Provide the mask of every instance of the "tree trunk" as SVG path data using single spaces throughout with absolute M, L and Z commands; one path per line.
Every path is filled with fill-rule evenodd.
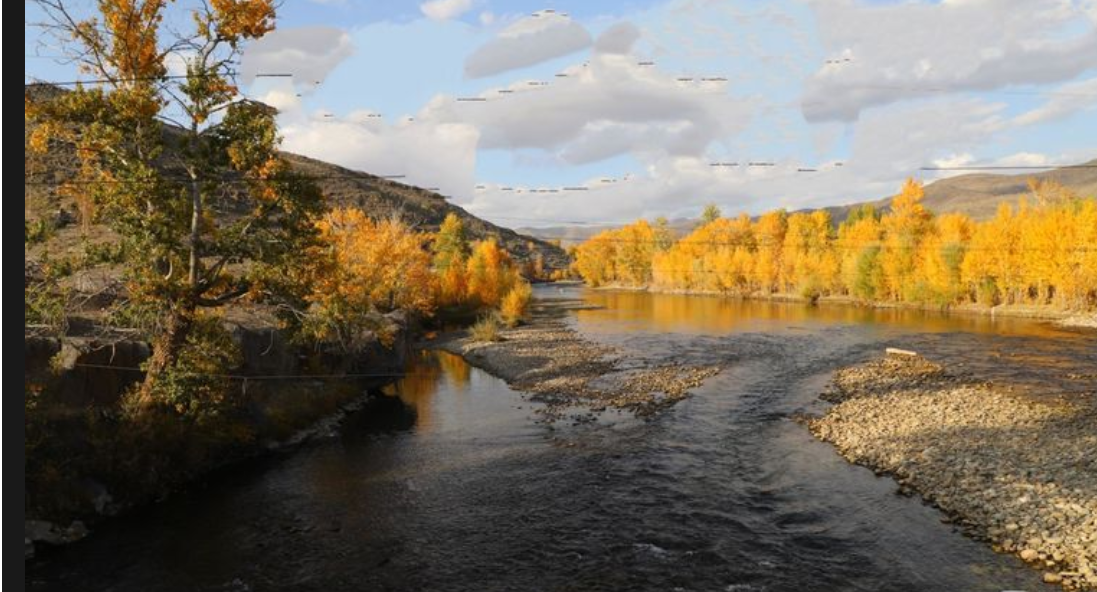
M 140 387 L 137 399 L 138 405 L 142 408 L 150 408 L 155 402 L 155 388 L 158 381 L 175 361 L 185 343 L 193 324 L 194 318 L 194 308 L 192 304 L 170 313 L 165 330 L 155 338 L 152 344 L 152 354 L 148 361 L 145 378 Z

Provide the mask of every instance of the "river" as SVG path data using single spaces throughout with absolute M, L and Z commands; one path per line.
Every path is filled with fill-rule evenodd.
M 591 339 L 616 345 L 639 364 L 652 359 L 723 365 L 726 369 L 669 412 L 647 423 L 609 412 L 596 423 L 540 423 L 532 405 L 502 382 L 447 353 L 425 351 L 410 364 L 408 377 L 387 388 L 333 434 L 292 452 L 220 472 L 203 485 L 103 525 L 89 538 L 28 563 L 27 590 L 194 591 L 333 590 L 493 590 L 874 591 L 957 591 L 1048 590 L 1036 571 L 961 535 L 920 499 L 897 495 L 895 482 L 844 462 L 829 445 L 817 441 L 791 417 L 825 409 L 817 397 L 835 368 L 872 358 L 889 345 L 913 349 L 999 380 L 1020 383 L 1035 396 L 1081 388 L 1071 375 L 1097 369 L 1097 334 L 1057 329 L 1034 321 L 917 312 L 549 287 L 538 287 L 538 297 L 576 297 L 601 308 L 577 311 L 569 321 Z

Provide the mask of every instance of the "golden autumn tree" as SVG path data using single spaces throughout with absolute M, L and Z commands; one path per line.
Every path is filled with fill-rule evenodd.
M 517 267 L 507 252 L 499 246 L 495 238 L 490 238 L 476 242 L 466 264 L 467 297 L 479 306 L 493 308 L 499 306 L 505 296 L 522 280 Z
M 785 291 L 794 291 L 811 298 L 815 298 L 833 289 L 839 274 L 839 263 L 834 253 L 831 242 L 832 227 L 829 213 L 825 210 L 817 210 L 810 213 L 797 213 L 788 217 L 786 232 L 782 249 L 782 276 Z
M 919 295 L 921 301 L 944 306 L 954 303 L 961 299 L 966 291 L 962 281 L 961 268 L 972 236 L 974 225 L 968 216 L 958 213 L 950 213 L 937 217 L 923 239 L 920 248 L 918 276 L 923 289 Z
M 424 247 L 429 240 L 428 235 L 413 230 L 396 217 L 375 222 L 357 208 L 337 208 L 328 213 L 318 224 L 322 238 L 334 257 L 334 269 L 318 278 L 311 299 L 323 306 L 338 307 L 346 317 L 355 312 L 388 312 L 399 309 L 429 315 L 433 310 L 434 276 L 431 271 L 431 256 Z
M 752 270 L 749 262 L 755 242 L 749 216 L 742 214 L 734 219 L 720 218 L 694 231 L 694 241 L 703 248 L 704 254 L 701 258 L 701 267 L 695 281 L 704 286 L 707 291 L 715 291 L 723 293 L 744 293 L 748 291 L 748 284 Z
M 614 280 L 623 285 L 635 287 L 647 286 L 652 280 L 652 258 L 657 246 L 657 237 L 654 228 L 645 220 L 639 220 L 617 230 L 613 236 L 616 242 L 614 268 Z
M 584 281 L 594 287 L 613 282 L 616 278 L 615 263 L 617 259 L 617 232 L 607 230 L 599 233 L 576 247 L 574 251 L 573 258 L 576 271 Z
M 275 28 L 274 0 L 217 0 L 171 5 L 187 15 L 171 28 L 162 26 L 169 3 L 164 0 L 99 0 L 91 17 L 67 0 L 31 0 L 43 16 L 42 32 L 91 82 L 40 100 L 28 86 L 25 113 L 31 131 L 27 150 L 46 149 L 50 141 L 74 144 L 80 164 L 75 178 L 61 189 L 84 201 L 83 215 L 104 222 L 120 237 L 130 304 L 154 317 L 153 353 L 137 396 L 141 408 L 181 396 L 178 360 L 188 347 L 204 351 L 194 327 L 210 315 L 201 313 L 244 298 L 297 308 L 307 291 L 303 282 L 316 237 L 315 219 L 324 206 L 320 193 L 309 182 L 293 174 L 277 150 L 279 141 L 271 109 L 243 98 L 235 84 L 232 66 L 248 43 Z M 184 63 L 184 75 L 169 76 L 164 62 L 171 56 Z M 163 388 L 157 384 L 172 373 Z
M 757 249 L 752 271 L 755 290 L 767 294 L 778 291 L 782 266 L 782 250 L 788 226 L 788 218 L 786 210 L 777 210 L 761 215 L 753 226 L 753 232 L 757 245 Z
M 843 291 L 847 294 L 863 301 L 873 301 L 883 294 L 884 288 L 883 271 L 880 262 L 881 243 L 883 231 L 878 214 L 873 206 L 867 205 L 853 210 L 839 228 L 836 248 L 840 250 L 841 262 L 840 272 Z
M 1012 206 L 1003 202 L 998 208 L 995 217 L 978 225 L 973 233 L 968 253 L 961 265 L 961 278 L 975 294 L 978 302 L 989 306 L 1019 301 L 1022 291 L 1023 277 L 1020 258 L 1020 226 Z
M 911 296 L 914 292 L 920 242 L 930 226 L 932 215 L 921 203 L 924 198 L 924 190 L 921 183 L 913 179 L 907 179 L 899 192 L 891 201 L 890 210 L 881 220 L 885 235 L 881 257 L 881 268 L 883 273 L 884 293 L 877 296 L 890 300 L 899 301 Z

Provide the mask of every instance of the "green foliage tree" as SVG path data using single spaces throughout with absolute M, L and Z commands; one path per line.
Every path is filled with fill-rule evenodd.
M 719 207 L 713 203 L 705 205 L 701 215 L 701 221 L 702 225 L 710 224 L 711 223 L 722 217 L 722 213 Z
M 433 264 L 435 269 L 440 272 L 444 272 L 454 265 L 463 266 L 470 253 L 470 246 L 462 220 L 455 213 L 449 213 L 441 224 L 438 232 L 434 238 L 433 245 Z
M 274 0 L 207 0 L 180 9 L 190 14 L 191 31 L 162 27 L 168 4 L 165 0 L 99 0 L 97 15 L 81 17 L 68 0 L 32 0 L 46 18 L 42 29 L 82 72 L 99 81 L 42 99 L 26 94 L 25 114 L 33 129 L 26 149 L 41 151 L 57 140 L 73 143 L 81 163 L 75 178 L 62 189 L 76 196 L 84 218 L 96 217 L 116 232 L 122 242 L 130 302 L 155 310 L 157 329 L 145 378 L 136 396 L 142 408 L 165 400 L 157 395 L 157 384 L 177 367 L 186 347 L 204 347 L 190 335 L 205 310 L 215 309 L 244 298 L 289 306 L 302 301 L 308 284 L 310 255 L 316 243 L 315 219 L 323 208 L 323 197 L 311 183 L 293 173 L 277 151 L 279 142 L 272 109 L 240 96 L 231 67 L 247 43 L 274 29 Z M 172 55 L 185 63 L 185 76 L 168 76 L 164 61 Z

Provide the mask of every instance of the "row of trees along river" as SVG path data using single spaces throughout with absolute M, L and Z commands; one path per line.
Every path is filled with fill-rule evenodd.
M 754 219 L 745 214 L 725 219 L 713 205 L 706 209 L 701 225 L 676 241 L 662 219 L 653 224 L 644 220 L 596 235 L 574 249 L 575 270 L 588 284 L 651 288 L 670 291 L 759 295 L 790 294 L 812 299 L 824 296 L 840 296 L 866 302 L 911 303 L 943 307 L 967 303 L 1040 305 L 1062 309 L 1097 309 L 1097 199 L 1080 197 L 1059 185 L 1032 183 L 1032 202 L 1022 201 L 1018 208 L 1002 203 L 993 219 L 978 222 L 959 212 L 936 215 L 922 206 L 923 188 L 919 181 L 907 180 L 884 213 L 869 205 L 858 208 L 836 228 L 826 210 L 788 214 L 783 210 L 772 211 Z

